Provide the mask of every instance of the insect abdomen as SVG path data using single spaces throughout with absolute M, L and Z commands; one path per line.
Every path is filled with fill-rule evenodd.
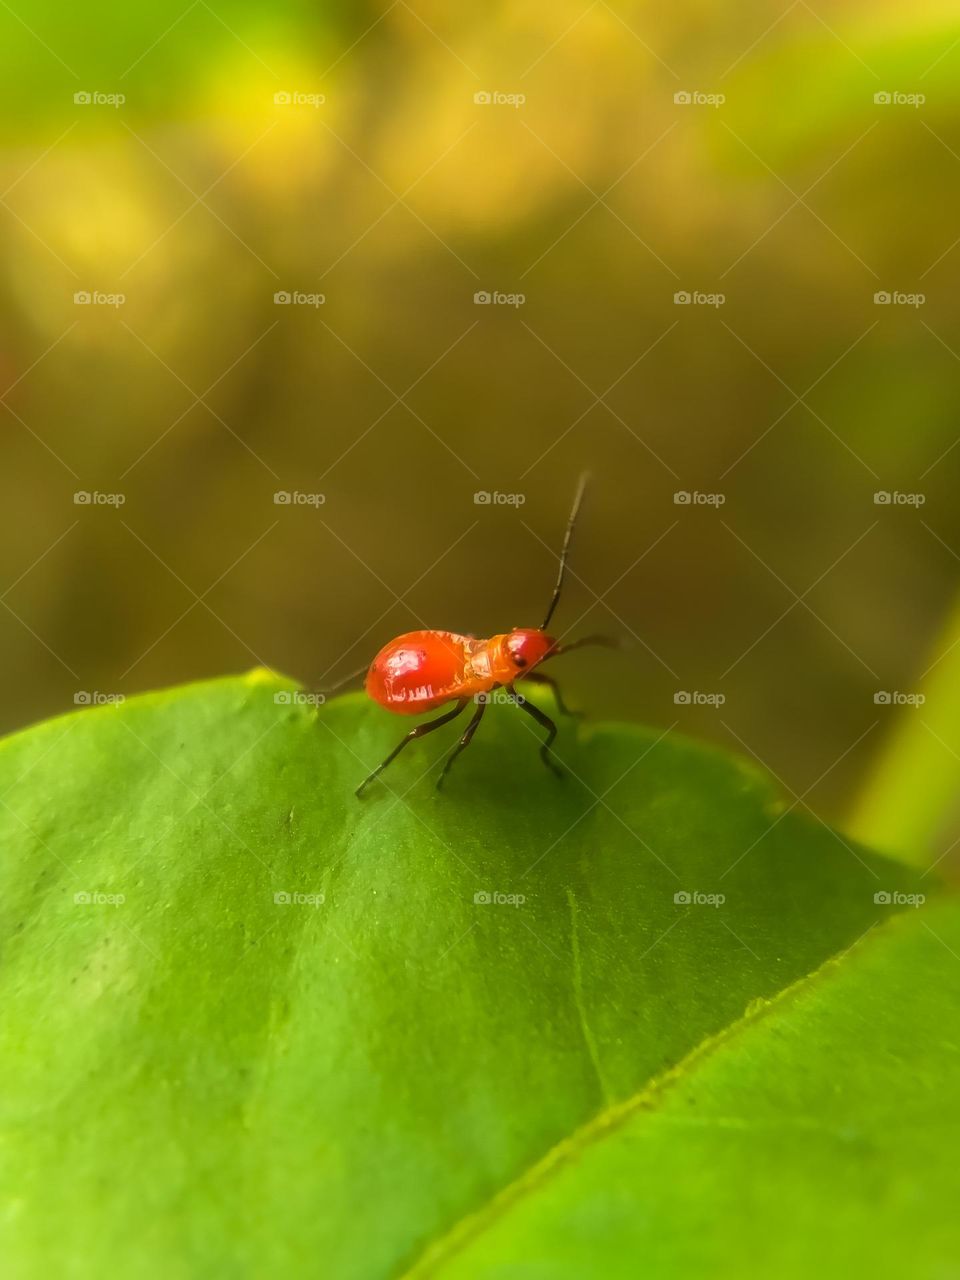
M 415 631 L 396 637 L 377 654 L 367 674 L 366 689 L 370 697 L 392 711 L 403 714 L 418 714 L 438 706 L 459 695 L 465 667 L 464 638 L 451 632 Z

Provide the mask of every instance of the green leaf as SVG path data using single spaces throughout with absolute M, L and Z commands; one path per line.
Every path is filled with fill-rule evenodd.
M 410 725 L 355 696 L 314 709 L 296 702 L 281 679 L 259 672 L 101 707 L 44 724 L 0 743 L 0 835 L 6 855 L 0 903 L 4 1170 L 0 1249 L 16 1274 L 388 1276 L 438 1260 L 484 1272 L 483 1248 L 517 1268 L 529 1248 L 552 1276 L 557 1265 L 534 1217 L 562 1202 L 540 1197 L 461 1239 L 464 1228 L 565 1144 L 654 1093 L 682 1062 L 676 1087 L 722 1055 L 702 1047 L 727 1034 L 734 1053 L 744 1025 L 767 1046 L 776 1079 L 753 1073 L 728 1107 L 771 1106 L 763 1087 L 811 1091 L 831 1065 L 830 1042 L 775 1033 L 793 998 L 762 1007 L 897 910 L 874 896 L 916 893 L 916 873 L 857 848 L 784 805 L 756 770 L 672 736 L 619 724 L 563 729 L 557 746 L 570 774 L 561 784 L 538 763 L 535 725 L 512 707 L 494 707 L 440 795 L 432 787 L 438 761 L 456 738 L 455 726 L 411 746 L 359 802 L 352 789 Z M 667 1142 L 623 1185 L 598 1173 L 572 1230 L 612 1251 L 610 1264 L 581 1265 L 578 1275 L 611 1275 L 636 1238 L 616 1213 L 648 1185 L 674 1200 L 675 1217 L 644 1221 L 666 1259 L 688 1196 L 705 1194 L 701 1130 L 673 1124 Z M 850 1092 L 866 1098 L 857 1141 L 877 1145 L 875 1079 L 890 1104 L 891 1064 L 868 1062 Z M 775 1226 L 781 1236 L 807 1229 L 782 1204 Z M 753 1171 L 749 1186 L 762 1203 L 768 1173 Z M 748 1226 L 772 1250 L 762 1219 Z M 881 1261 L 888 1245 L 859 1243 Z M 767 1138 L 796 1142 L 796 1127 Z
M 919 867 L 932 869 L 944 862 L 956 844 L 957 798 L 960 780 L 960 603 L 955 605 L 934 643 L 920 687 L 897 709 L 883 749 L 849 818 L 850 829 L 862 840 L 883 851 Z
M 519 1259 L 536 1259 L 524 1276 L 631 1278 L 642 1275 L 732 1277 L 752 1275 L 804 1280 L 810 1276 L 939 1277 L 955 1274 L 960 1240 L 956 1203 L 960 1185 L 954 1155 L 960 1135 L 960 908 L 953 902 L 923 917 L 903 917 L 701 1047 L 680 1066 L 582 1128 L 435 1247 L 412 1275 L 438 1274 L 455 1279 L 509 1274 Z

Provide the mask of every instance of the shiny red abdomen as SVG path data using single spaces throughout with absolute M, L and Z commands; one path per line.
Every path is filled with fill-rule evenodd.
M 435 708 L 463 694 L 462 690 L 467 660 L 467 647 L 476 643 L 463 636 L 444 631 L 422 630 L 404 634 L 391 641 L 374 658 L 366 677 L 366 691 L 374 701 L 394 712 L 404 714 L 418 714 Z
M 434 709 L 454 699 L 473 697 L 523 677 L 552 652 L 556 641 L 541 630 L 516 628 L 511 632 L 480 639 L 446 631 L 421 630 L 404 634 L 393 640 L 377 654 L 367 673 L 365 690 L 373 700 L 391 711 L 403 714 L 416 714 Z

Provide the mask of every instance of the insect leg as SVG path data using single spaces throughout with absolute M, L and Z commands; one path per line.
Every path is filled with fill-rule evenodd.
M 578 649 L 589 646 L 599 646 L 617 649 L 624 647 L 619 640 L 605 635 L 590 635 L 568 644 L 558 646 L 549 653 L 550 658 Z
M 436 785 L 438 790 L 441 789 L 445 778 L 456 757 L 469 745 L 480 723 L 486 708 L 486 701 L 481 701 L 478 705 L 476 710 L 460 740 L 448 755 Z
M 561 714 L 574 718 L 582 717 L 583 712 L 571 710 L 565 703 L 558 682 L 552 677 L 539 671 L 534 671 L 524 677 L 527 681 L 551 688 L 559 710 Z
M 452 710 L 431 721 L 419 725 L 406 734 L 375 770 L 372 771 L 356 790 L 355 794 L 360 797 L 365 789 L 396 757 L 408 743 L 429 733 L 455 718 L 465 709 L 469 702 L 470 698 L 463 698 L 458 700 L 456 707 Z
M 315 689 L 310 692 L 321 696 L 325 699 L 346 688 L 366 675 L 370 665 L 366 663 L 363 667 L 352 673 L 343 677 L 324 689 Z
M 552 758 L 550 748 L 557 734 L 557 727 L 553 720 L 526 699 L 519 695 L 512 684 L 506 684 L 507 690 L 519 707 L 530 715 L 544 728 L 548 730 L 547 737 L 540 747 L 540 755 L 544 764 L 559 777 L 564 776 L 562 771 Z

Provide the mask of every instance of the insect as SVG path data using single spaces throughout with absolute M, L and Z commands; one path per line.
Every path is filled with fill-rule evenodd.
M 552 719 L 515 690 L 517 680 L 552 688 L 560 713 L 571 715 L 553 678 L 539 669 L 546 660 L 591 644 L 616 645 L 605 636 L 589 636 L 562 646 L 547 630 L 561 597 L 573 531 L 579 514 L 588 478 L 585 474 L 580 478 L 563 540 L 556 583 L 545 618 L 539 628 L 519 628 L 484 639 L 441 630 L 418 630 L 399 635 L 380 650 L 369 666 L 346 680 L 354 679 L 365 673 L 365 688 L 370 698 L 389 711 L 403 715 L 421 714 L 454 702 L 453 708 L 411 730 L 355 790 L 358 798 L 408 744 L 455 720 L 473 700 L 477 706 L 465 730 L 446 759 L 436 786 L 441 787 L 455 759 L 471 742 L 487 708 L 487 694 L 504 687 L 510 699 L 547 732 L 539 751 L 544 764 L 558 776 L 563 776 L 550 750 L 558 730 Z

